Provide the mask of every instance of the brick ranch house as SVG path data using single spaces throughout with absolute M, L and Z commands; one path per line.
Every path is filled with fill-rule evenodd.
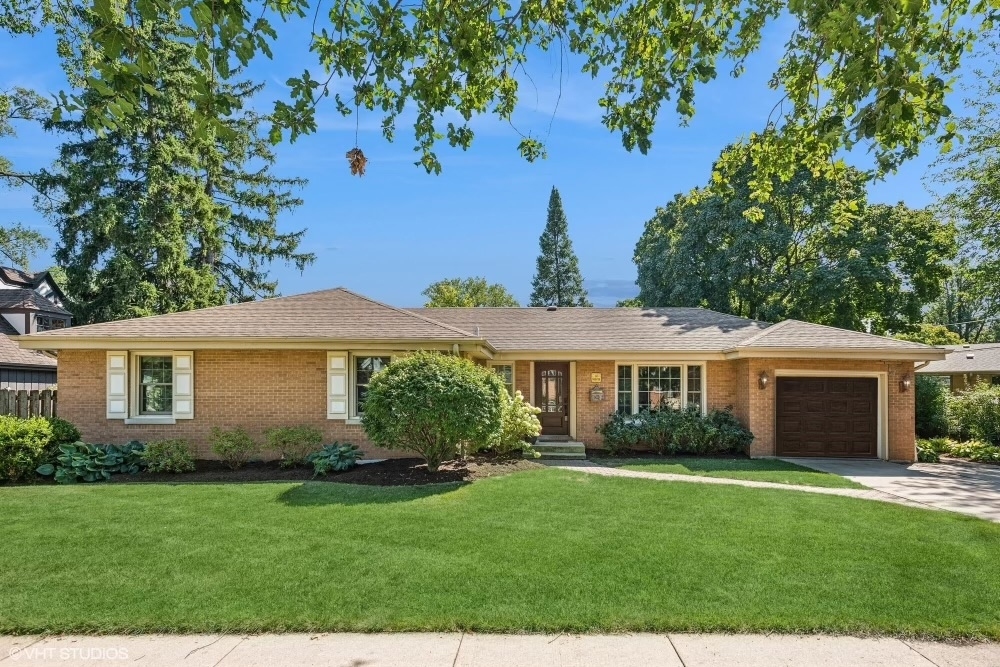
M 566 436 L 596 448 L 603 445 L 596 428 L 615 410 L 631 414 L 648 407 L 697 405 L 703 410 L 729 407 L 756 436 L 750 453 L 755 456 L 849 456 L 911 461 L 915 458 L 913 373 L 916 363 L 944 358 L 943 349 L 792 320 L 773 325 L 697 308 L 542 308 L 398 309 L 340 288 L 289 297 L 37 333 L 19 338 L 22 348 L 59 352 L 60 415 L 77 425 L 88 442 L 186 438 L 202 457 L 209 457 L 208 437 L 212 428 L 242 426 L 258 438 L 270 426 L 312 424 L 329 438 L 361 444 L 369 457 L 401 455 L 376 449 L 367 442 L 359 419 L 369 378 L 395 357 L 420 348 L 460 354 L 495 368 L 509 384 L 542 410 L 543 435 Z

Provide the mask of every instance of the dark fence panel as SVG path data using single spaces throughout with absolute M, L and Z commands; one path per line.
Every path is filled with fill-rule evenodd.
M 52 417 L 57 416 L 57 391 L 49 389 L 42 390 L 10 389 L 0 389 L 0 415 L 12 415 L 22 417 L 33 417 L 37 416 Z

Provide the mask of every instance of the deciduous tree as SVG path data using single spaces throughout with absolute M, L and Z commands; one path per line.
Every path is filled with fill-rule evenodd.
M 308 44 L 324 73 L 317 79 L 308 70 L 288 82 L 292 96 L 276 106 L 276 139 L 287 128 L 293 138 L 316 129 L 315 107 L 322 98 L 332 96 L 338 112 L 347 115 L 363 111 L 380 115 L 386 138 L 394 138 L 399 118 L 410 113 L 419 163 L 432 172 L 441 169 L 434 148 L 440 140 L 465 148 L 473 141 L 472 117 L 488 113 L 512 122 L 529 65 L 547 58 L 546 50 L 568 54 L 567 62 L 602 82 L 604 89 L 598 100 L 606 127 L 621 134 L 624 147 L 646 152 L 663 107 L 670 104 L 683 123 L 694 115 L 697 89 L 720 76 L 741 76 L 755 53 L 769 52 L 764 35 L 781 31 L 780 46 L 771 57 L 771 86 L 781 98 L 769 120 L 779 131 L 768 136 L 750 158 L 763 177 L 750 186 L 764 198 L 775 174 L 789 180 L 803 166 L 830 175 L 836 155 L 860 143 L 869 148 L 883 172 L 916 153 L 923 139 L 933 136 L 946 143 L 953 137 L 945 94 L 963 55 L 978 36 L 992 29 L 996 8 L 989 2 L 818 0 L 808 2 L 664 0 L 656 4 L 628 1 L 519 2 L 469 0 L 400 2 L 354 0 L 269 2 L 192 0 L 135 3 L 127 13 L 111 0 L 95 0 L 96 24 L 92 38 L 102 49 L 91 87 L 100 93 L 99 103 L 85 104 L 88 123 L 119 126 L 142 112 L 141 95 L 157 81 L 155 42 L 136 26 L 167 12 L 191 17 L 193 35 L 191 95 L 199 115 L 194 126 L 220 125 L 233 98 L 213 83 L 261 53 L 270 55 L 277 34 L 271 19 L 310 17 L 314 31 Z M 518 148 L 530 160 L 546 154 L 538 135 L 524 134 Z M 287 51 L 295 46 L 279 39 L 277 44 Z
M 921 308 L 936 296 L 956 249 L 954 227 L 940 222 L 929 212 L 903 206 L 867 205 L 863 179 L 851 172 L 840 178 L 817 177 L 802 168 L 789 183 L 771 182 L 773 197 L 767 203 L 756 202 L 750 182 L 759 176 L 750 157 L 751 146 L 741 145 L 727 148 L 727 154 L 743 154 L 743 167 L 724 193 L 696 190 L 676 197 L 649 221 L 635 251 L 641 302 L 649 306 L 700 306 L 755 319 L 774 321 L 790 318 L 877 333 L 906 330 L 921 319 Z M 757 215 L 747 213 L 756 207 Z
M 464 279 L 458 278 L 446 279 L 433 283 L 421 293 L 427 298 L 426 307 L 516 307 L 520 305 L 502 284 L 491 284 L 484 278 L 478 277 Z

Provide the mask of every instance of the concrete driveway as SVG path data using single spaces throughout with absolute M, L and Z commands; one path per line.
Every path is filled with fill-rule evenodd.
M 960 461 L 950 461 L 933 464 L 928 463 L 898 464 L 877 460 L 790 458 L 785 460 L 800 465 L 843 476 L 871 488 L 932 507 L 968 514 L 1000 523 L 1000 466 Z

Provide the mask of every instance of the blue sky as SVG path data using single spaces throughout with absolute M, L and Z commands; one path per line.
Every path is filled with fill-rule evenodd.
M 468 152 L 439 146 L 443 174 L 434 177 L 412 163 L 417 159 L 405 122 L 401 122 L 393 145 L 382 139 L 377 114 L 361 113 L 359 143 L 370 160 L 365 178 L 351 177 L 343 154 L 354 146 L 355 120 L 340 118 L 330 103 L 319 108 L 319 132 L 279 146 L 276 174 L 308 178 L 309 184 L 300 193 L 306 204 L 280 221 L 284 230 L 308 228 L 302 247 L 318 255 L 316 263 L 302 272 L 277 264 L 272 270 L 284 295 L 342 285 L 398 306 L 421 305 L 423 288 L 441 278 L 480 275 L 505 285 L 522 303 L 527 301 L 551 186 L 560 190 L 581 269 L 595 305 L 609 305 L 636 292 L 632 251 L 646 221 L 675 194 L 706 183 L 713 160 L 726 145 L 763 126 L 777 96 L 765 85 L 778 59 L 784 38 L 773 30 L 761 53 L 750 62 L 747 74 L 735 80 L 726 75 L 701 88 L 696 99 L 697 114 L 688 127 L 680 127 L 670 105 L 663 110 L 650 154 L 629 153 L 600 122 L 599 85 L 568 64 L 563 71 L 561 103 L 554 104 L 560 88 L 558 53 L 540 54 L 527 65 L 532 81 L 523 80 L 515 126 L 546 141 L 548 158 L 530 165 L 517 154 L 518 133 L 490 117 L 475 120 L 476 140 Z M 53 94 L 66 86 L 50 35 L 0 39 L 0 87 L 23 85 Z M 275 59 L 254 61 L 247 75 L 267 83 L 259 102 L 264 108 L 284 92 L 284 80 L 316 65 L 307 50 L 308 29 L 302 24 L 280 27 Z M 929 145 L 921 156 L 870 189 L 870 201 L 925 206 L 932 199 L 921 182 L 937 150 Z M 25 169 L 47 166 L 54 159 L 57 139 L 35 128 L 23 128 L 17 140 L 3 139 L 0 152 Z M 30 191 L 5 191 L 0 199 L 0 220 L 26 222 L 52 237 L 53 227 L 33 210 Z M 32 268 L 46 268 L 52 259 L 44 254 L 33 259 Z M 851 158 L 864 163 L 863 154 Z

